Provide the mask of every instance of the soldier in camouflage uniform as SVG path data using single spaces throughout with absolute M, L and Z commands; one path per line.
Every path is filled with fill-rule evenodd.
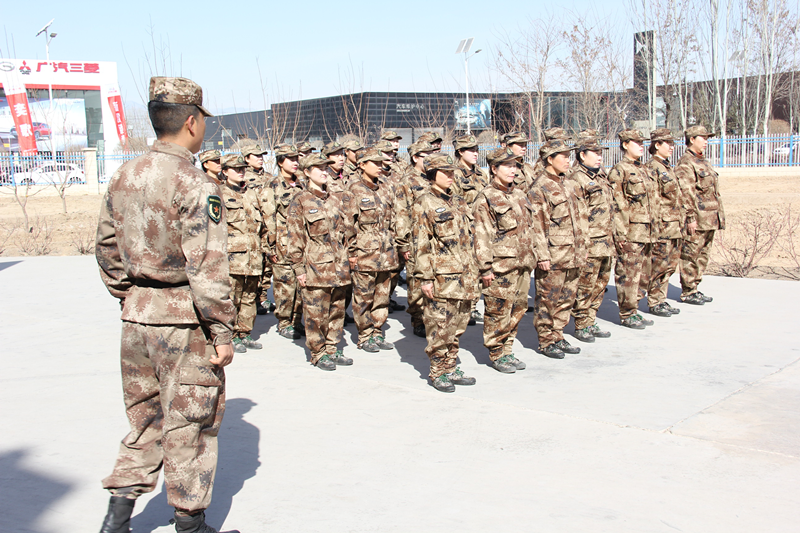
M 358 169 L 357 163 L 358 157 L 357 152 L 364 148 L 360 140 L 356 139 L 351 139 L 341 143 L 344 148 L 344 152 L 346 157 L 346 161 L 342 171 L 342 177 L 346 182 L 350 181 L 354 174 L 356 174 Z
M 513 373 L 527 366 L 513 354 L 513 344 L 516 337 L 519 324 L 527 309 L 532 270 L 536 262 L 537 234 L 541 233 L 541 220 L 537 207 L 532 205 L 525 193 L 513 184 L 520 158 L 510 147 L 496 149 L 487 157 L 492 178 L 490 184 L 479 193 L 474 204 L 474 245 L 478 268 L 481 278 L 485 306 L 483 338 L 494 368 L 503 373 Z
M 428 131 L 419 136 L 416 142 L 426 142 L 430 144 L 434 152 L 438 152 L 441 148 L 443 140 L 440 134 L 434 131 Z
M 614 257 L 613 230 L 614 201 L 610 182 L 602 165 L 602 151 L 608 148 L 599 145 L 594 131 L 580 132 L 575 164 L 568 175 L 577 185 L 578 196 L 584 210 L 587 224 L 585 231 L 588 237 L 588 259 L 586 265 L 580 270 L 576 299 L 571 313 L 575 321 L 575 338 L 584 342 L 594 342 L 596 338 L 610 338 L 610 333 L 600 329 L 596 322 L 597 311 L 602 303 L 609 278 Z
M 394 170 L 401 176 L 407 172 L 411 166 L 408 161 L 400 157 L 399 152 L 399 148 L 402 137 L 396 132 L 392 130 L 384 130 L 381 135 L 380 140 L 385 140 L 391 142 L 394 154 L 393 161 Z
M 454 176 L 453 190 L 455 194 L 464 198 L 471 211 L 479 193 L 489 185 L 490 179 L 486 172 L 477 164 L 478 158 L 478 146 L 477 139 L 472 135 L 464 135 L 456 138 L 453 142 L 457 169 Z M 478 298 L 472 302 L 468 325 L 475 325 L 482 317 L 476 307 Z
M 572 139 L 563 128 L 556 127 L 546 129 L 542 132 L 545 142 L 553 140 L 561 140 L 565 142 L 570 142 Z M 544 169 L 544 165 L 541 159 L 539 157 L 533 166 L 533 175 L 538 176 Z M 599 137 L 599 136 L 596 130 L 584 130 L 583 134 L 587 137 Z
M 304 182 L 297 177 L 298 161 L 298 153 L 294 145 L 282 144 L 275 147 L 276 162 L 279 169 L 279 175 L 269 181 L 262 190 L 261 199 L 264 206 L 264 220 L 267 227 L 267 237 L 265 249 L 273 267 L 273 292 L 276 302 L 275 314 L 278 319 L 279 334 L 287 338 L 298 339 L 304 334 L 302 323 L 302 298 L 299 292 L 296 278 L 287 254 L 288 238 L 286 217 L 292 200 L 304 189 Z
M 343 176 L 343 171 L 346 159 L 343 146 L 336 141 L 332 141 L 324 146 L 321 151 L 321 154 L 332 161 L 329 165 L 327 170 L 330 177 L 327 186 L 332 192 L 335 190 L 342 193 L 347 187 L 347 182 Z
M 302 141 L 297 144 L 297 150 L 300 155 L 300 159 L 315 152 L 315 149 L 311 143 L 307 141 Z
M 246 348 L 261 349 L 262 345 L 252 339 L 251 335 L 256 315 L 256 302 L 259 280 L 263 270 L 263 261 L 262 242 L 266 234 L 259 197 L 254 189 L 248 187 L 244 176 L 247 164 L 242 156 L 233 154 L 222 157 L 222 169 L 226 179 L 220 187 L 223 203 L 226 207 L 228 231 L 228 255 L 231 280 L 231 299 L 237 311 L 237 322 L 233 341 L 235 351 L 239 353 L 247 352 Z
M 307 188 L 295 197 L 289 208 L 287 219 L 288 227 L 288 255 L 301 288 L 306 322 L 306 344 L 310 352 L 312 364 L 323 370 L 335 370 L 337 365 L 352 365 L 353 360 L 345 356 L 338 346 L 341 341 L 344 324 L 346 287 L 351 283 L 347 250 L 353 231 L 352 226 L 344 214 L 343 191 L 332 191 L 327 187 L 330 180 L 327 168 L 333 161 L 322 155 L 312 154 L 300 159 L 300 166 L 307 181 Z
M 684 222 L 682 195 L 677 179 L 669 161 L 674 149 L 675 139 L 669 129 L 661 128 L 651 132 L 649 151 L 652 157 L 645 165 L 655 176 L 659 191 L 659 209 L 660 217 L 656 221 L 658 228 L 658 240 L 654 243 L 650 260 L 644 264 L 640 283 L 641 291 L 647 293 L 650 314 L 665 317 L 677 314 L 681 311 L 666 302 L 670 276 L 677 270 L 680 255 L 681 239 Z
M 540 350 L 547 357 L 561 359 L 565 353 L 575 354 L 580 352 L 580 348 L 571 346 L 563 336 L 563 330 L 569 321 L 570 313 L 576 298 L 580 273 L 587 261 L 588 238 L 585 231 L 588 226 L 587 213 L 579 198 L 580 194 L 576 181 L 565 177 L 570 165 L 569 152 L 574 149 L 561 140 L 552 140 L 543 144 L 539 151 L 540 157 L 545 166 L 544 171 L 538 175 L 529 193 L 530 202 L 540 210 L 543 222 L 543 237 L 535 273 L 536 294 L 534 304 L 534 324 L 539 338 Z
M 424 164 L 427 177 L 431 183 L 430 189 L 421 195 L 413 207 L 413 241 L 415 245 L 415 269 L 412 275 L 419 280 L 422 292 L 425 296 L 424 319 L 427 335 L 426 352 L 431 362 L 429 377 L 434 388 L 444 392 L 453 392 L 456 385 L 472 385 L 476 382 L 475 378 L 466 376 L 457 366 L 459 339 L 466 329 L 469 318 L 470 302 L 478 297 L 478 278 L 473 243 L 471 211 L 462 197 L 455 195 L 452 187 L 454 174 L 457 168 L 451 155 L 433 154 L 425 158 Z
M 391 142 L 386 140 L 379 140 L 373 147 L 381 152 L 386 158 L 384 163 L 382 180 L 388 183 L 393 191 L 395 198 L 395 205 L 399 207 L 404 200 L 404 192 L 402 178 L 398 171 L 398 167 L 394 164 L 395 160 L 394 150 Z M 400 278 L 400 274 L 405 266 L 405 255 L 402 251 L 398 250 L 400 254 L 398 258 L 398 268 L 392 273 L 391 282 L 391 290 L 390 295 L 393 295 Z M 391 296 L 388 311 L 390 314 L 396 311 L 401 311 L 405 310 L 405 306 L 397 303 Z
M 643 143 L 645 139 L 640 130 L 624 130 L 618 134 L 621 148 L 625 154 L 622 160 L 613 167 L 609 174 L 615 201 L 614 239 L 617 250 L 617 261 L 615 269 L 615 277 L 621 325 L 634 329 L 643 329 L 647 326 L 652 325 L 653 321 L 645 319 L 638 313 L 638 302 L 641 296 L 639 285 L 644 261 L 649 261 L 653 244 L 658 240 L 659 195 L 657 183 L 652 171 L 641 164 L 640 159 L 643 153 Z
M 221 154 L 219 150 L 207 150 L 198 154 L 198 159 L 204 172 L 214 183 L 219 185 L 221 183 L 221 179 L 220 175 L 222 171 L 221 162 Z
M 526 134 L 520 131 L 516 131 L 505 134 L 501 138 L 501 147 L 507 147 L 513 151 L 515 155 L 519 157 L 519 165 L 515 182 L 516 188 L 520 189 L 527 194 L 531 187 L 536 177 L 533 167 L 528 163 L 524 159 L 527 153 L 529 140 Z
M 121 364 L 123 392 L 131 432 L 122 440 L 113 472 L 102 483 L 112 494 L 102 533 L 130 533 L 130 519 L 136 498 L 155 489 L 163 465 L 167 502 L 175 508 L 176 531 L 190 533 L 217 533 L 204 522 L 204 511 L 210 503 L 217 461 L 217 437 L 225 407 L 225 376 L 223 368 L 233 360 L 232 337 L 236 312 L 230 298 L 225 211 L 217 185 L 195 167 L 193 153 L 199 151 L 205 132 L 205 116 L 211 116 L 202 106 L 202 89 L 188 79 L 155 77 L 150 80 L 148 109 L 157 138 L 149 153 L 122 165 L 111 179 L 101 209 L 97 234 L 96 255 L 103 283 L 122 306 Z
M 725 217 L 720 195 L 718 175 L 704 155 L 709 137 L 713 137 L 716 133 L 709 133 L 705 127 L 695 125 L 685 130 L 687 149 L 676 167 L 675 172 L 683 193 L 683 197 L 686 223 L 681 252 L 681 284 L 682 288 L 681 301 L 696 305 L 702 305 L 714 300 L 697 290 L 707 266 L 716 230 L 725 229 Z
M 391 187 L 381 179 L 385 157 L 381 152 L 375 149 L 368 149 L 363 152 L 358 161 L 359 169 L 345 195 L 344 202 L 347 221 L 354 221 L 355 236 L 350 240 L 348 254 L 353 284 L 353 312 L 358 331 L 358 348 L 370 352 L 393 349 L 394 345 L 385 340 L 382 329 L 387 319 L 391 282 L 391 274 L 398 266 L 397 251 L 395 247 L 395 198 Z

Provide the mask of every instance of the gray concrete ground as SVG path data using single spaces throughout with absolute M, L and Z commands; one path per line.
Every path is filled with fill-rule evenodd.
M 462 368 L 479 382 L 448 396 L 428 387 L 424 340 L 412 336 L 406 313 L 391 314 L 387 336 L 398 349 L 371 355 L 354 349 L 354 326 L 346 328 L 347 351 L 356 364 L 328 374 L 307 365 L 304 346 L 276 336 L 274 317 L 258 317 L 256 332 L 266 348 L 239 355 L 228 371 L 228 407 L 220 439 L 221 457 L 209 523 L 250 533 L 318 531 L 601 532 L 797 532 L 800 521 L 800 341 L 796 304 L 800 299 L 800 283 L 708 277 L 701 288 L 716 301 L 701 308 L 676 303 L 683 312 L 639 333 L 616 326 L 616 296 L 611 286 L 601 311 L 602 323 L 614 336 L 583 347 L 583 353 L 558 361 L 539 356 L 531 315 L 526 315 L 516 352 L 529 368 L 512 376 L 489 369 L 479 326 L 469 328 L 462 342 Z M 0 378 L 3 430 L 0 442 L 0 532 L 98 531 L 108 498 L 99 481 L 110 472 L 119 440 L 126 434 L 118 366 L 119 308 L 102 286 L 92 257 L 0 258 L 1 319 L 4 376 Z M 165 497 L 160 491 L 138 502 L 133 532 L 171 531 Z

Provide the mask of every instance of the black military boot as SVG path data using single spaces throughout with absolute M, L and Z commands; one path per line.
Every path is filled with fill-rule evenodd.
M 562 339 L 555 343 L 558 348 L 562 350 L 566 354 L 577 354 L 582 350 L 578 347 L 574 347 L 568 343 L 565 339 Z
M 424 325 L 416 325 L 418 326 L 413 326 L 413 333 L 414 335 L 419 337 L 426 338 L 426 331 Z
M 176 512 L 174 520 L 177 533 L 220 533 L 214 528 L 206 524 L 204 512 L 201 512 L 192 516 L 179 516 Z M 237 530 L 232 530 L 224 533 L 241 533 Z
M 573 336 L 577 339 L 583 342 L 591 343 L 595 342 L 595 337 L 592 332 L 590 326 L 585 328 L 579 329 L 576 328 Z
M 663 303 L 657 305 L 649 308 L 649 312 L 655 316 L 666 317 L 671 317 L 673 313 L 671 311 L 664 301 Z
M 110 499 L 108 510 L 101 527 L 100 533 L 130 533 L 130 520 L 135 503 L 135 499 L 113 496 Z
M 554 343 L 540 349 L 540 352 L 547 357 L 557 359 L 562 359 L 565 357 L 565 353 L 558 347 L 556 343 Z

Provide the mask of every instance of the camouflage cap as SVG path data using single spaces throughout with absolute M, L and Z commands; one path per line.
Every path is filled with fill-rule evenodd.
M 263 155 L 267 150 L 262 149 L 259 144 L 253 143 L 245 146 L 241 148 L 241 152 L 242 156 L 246 158 L 247 156 L 252 155 Z
M 430 143 L 426 141 L 417 141 L 409 146 L 407 150 L 408 150 L 409 156 L 414 156 L 418 155 L 423 152 L 432 152 L 435 150 Z
M 380 140 L 375 143 L 374 147 L 382 152 L 393 152 L 394 148 L 392 144 L 389 140 Z
M 322 147 L 321 154 L 327 157 L 332 154 L 339 151 L 344 150 L 344 146 L 336 141 L 332 141 Z
M 708 132 L 704 126 L 700 125 L 695 125 L 688 127 L 685 131 L 685 137 L 688 138 L 699 136 L 708 137 L 713 137 L 717 135 L 716 132 Z
M 646 139 L 641 131 L 637 129 L 627 129 L 629 130 L 624 130 L 618 134 L 619 140 L 622 142 L 632 141 L 637 142 L 644 142 Z
M 577 138 L 580 142 L 581 139 L 590 138 L 599 138 L 600 136 L 597 130 L 593 129 L 585 129 L 577 134 Z
M 369 161 L 377 162 L 382 163 L 389 160 L 389 158 L 385 156 L 383 152 L 373 147 L 364 150 L 358 157 L 357 162 L 358 164 Z
M 512 144 L 518 143 L 522 143 L 527 144 L 529 141 L 527 136 L 525 132 L 519 131 L 515 131 L 504 134 L 501 138 L 501 142 L 507 145 Z
M 585 137 L 581 138 L 579 137 L 576 147 L 578 151 L 595 151 L 608 150 L 610 147 L 599 145 L 597 137 Z
M 381 135 L 380 139 L 383 140 L 393 141 L 394 140 L 400 140 L 403 138 L 396 131 L 392 130 L 384 130 Z
M 458 169 L 451 155 L 439 152 L 436 152 L 424 158 L 424 170 L 427 172 L 433 170 L 456 170 Z
M 512 149 L 507 147 L 502 147 L 494 150 L 487 155 L 487 161 L 491 167 L 493 165 L 498 165 L 508 161 L 513 161 L 522 162 L 522 156 L 515 155 Z
M 436 142 L 440 142 L 443 140 L 440 134 L 434 131 L 429 131 L 423 133 L 417 140 L 417 142 L 422 141 L 426 141 L 431 144 Z
M 248 166 L 243 157 L 239 154 L 229 154 L 221 157 L 221 162 L 223 170 L 229 168 L 243 168 Z
M 555 140 L 562 140 L 566 141 L 572 139 L 563 128 L 556 127 L 546 129 L 543 133 L 546 141 Z
M 364 147 L 359 139 L 351 139 L 342 143 L 345 150 L 356 151 Z
M 201 87 L 191 80 L 185 78 L 173 77 L 151 77 L 149 89 L 149 101 L 155 101 L 168 103 L 196 105 L 205 116 L 213 116 L 209 111 L 202 106 L 203 100 L 203 92 Z
M 578 149 L 578 147 L 569 145 L 562 139 L 554 139 L 545 142 L 540 148 L 539 151 L 540 158 L 544 161 L 548 157 L 560 153 L 569 152 Z
M 202 152 L 197 156 L 201 164 L 208 161 L 217 160 L 221 159 L 221 154 L 219 150 L 213 149 L 211 150 L 207 150 Z
M 675 141 L 676 139 L 672 134 L 670 130 L 666 128 L 659 128 L 650 132 L 650 142 L 665 141 Z
M 311 143 L 307 141 L 303 141 L 297 144 L 297 150 L 300 152 L 313 152 L 315 149 L 313 145 L 311 145 Z
M 274 154 L 277 158 L 279 156 L 288 157 L 300 156 L 296 146 L 292 144 L 281 144 L 276 146 L 274 150 Z
M 304 170 L 316 166 L 326 166 L 334 162 L 332 160 L 321 154 L 315 153 L 311 154 L 307 155 L 300 158 L 299 165 L 300 170 Z
M 453 140 L 454 150 L 460 150 L 464 149 L 477 147 L 478 143 L 476 137 L 473 135 L 462 135 Z

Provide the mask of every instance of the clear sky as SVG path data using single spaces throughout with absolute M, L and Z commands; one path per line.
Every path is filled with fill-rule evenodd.
M 530 18 L 540 16 L 545 8 L 555 9 L 568 22 L 571 11 L 592 4 L 605 20 L 627 22 L 618 2 L 577 0 L 557 5 L 541 1 L 505 3 L 469 0 L 454 2 L 417 1 L 369 3 L 299 1 L 261 2 L 242 0 L 235 2 L 183 2 L 140 0 L 129 3 L 88 0 L 73 2 L 42 0 L 34 3 L 8 0 L 3 6 L 0 57 L 41 59 L 45 56 L 45 38 L 34 34 L 52 18 L 56 19 L 50 30 L 58 34 L 51 44 L 50 59 L 112 61 L 118 62 L 120 88 L 127 105 L 143 103 L 150 74 L 186 76 L 203 85 L 207 106 L 215 113 L 264 109 L 268 103 L 363 91 L 464 91 L 464 61 L 455 51 L 461 38 L 474 37 L 473 50 L 484 50 L 469 61 L 471 90 L 476 92 L 496 90 L 490 71 L 494 48 L 502 32 L 514 32 Z

